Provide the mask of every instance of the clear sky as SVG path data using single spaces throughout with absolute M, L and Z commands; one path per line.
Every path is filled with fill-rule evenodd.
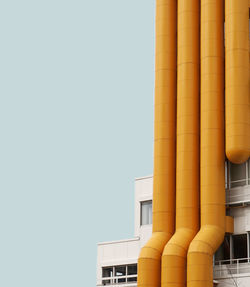
M 94 287 L 96 283 L 96 242 L 129 238 L 133 236 L 134 178 L 152 173 L 153 157 L 153 101 L 154 79 L 154 22 L 155 0 L 8 0 L 0 2 L 0 204 L 0 287 Z

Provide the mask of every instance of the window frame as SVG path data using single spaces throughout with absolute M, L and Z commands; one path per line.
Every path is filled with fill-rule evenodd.
M 249 263 L 250 263 L 250 231 L 247 231 L 242 233 L 236 234 L 227 234 L 224 236 L 228 235 L 229 237 L 229 242 L 230 254 L 229 259 L 216 260 L 215 257 L 215 253 L 214 256 L 214 262 L 222 262 L 222 264 L 236 264 L 235 262 L 239 261 L 241 263 L 245 263 L 243 262 L 244 260 Z M 247 257 L 241 258 L 234 258 L 234 242 L 233 237 L 240 235 L 245 235 L 247 236 L 246 240 L 247 246 L 246 245 L 247 250 L 246 251 Z M 224 241 L 223 242 L 216 252 L 217 252 L 222 245 L 223 245 Z M 225 240 L 225 238 L 223 239 Z
M 232 181 L 231 178 L 231 165 L 234 163 L 232 163 L 228 160 L 225 161 L 225 188 L 226 190 L 230 189 L 239 188 L 249 185 L 250 185 L 250 160 L 249 158 L 246 162 L 242 163 L 242 164 L 246 165 L 245 174 L 245 178 L 241 180 Z M 236 186 L 232 186 L 233 183 L 242 182 L 240 181 L 245 181 L 245 184 L 243 185 Z
M 136 283 L 137 281 L 138 269 L 137 263 L 131 263 L 129 264 L 109 266 L 103 266 L 102 269 L 102 286 L 117 285 L 131 283 Z M 116 275 L 116 268 L 121 268 L 121 267 L 125 268 L 125 275 Z M 135 266 L 136 268 L 136 274 L 133 274 L 129 275 L 128 272 L 128 267 L 130 266 Z M 105 277 L 103 276 L 105 268 L 106 269 L 111 269 L 112 271 L 110 272 L 113 274 L 109 277 Z
M 152 210 L 152 200 L 147 200 L 143 201 L 140 201 L 140 226 L 152 225 L 152 212 L 151 213 L 150 215 L 149 211 L 148 209 L 147 217 L 148 219 L 146 224 L 142 224 L 142 220 L 143 218 L 142 214 L 142 210 L 144 203 L 145 205 L 149 205 L 150 206 L 151 204 L 151 212 Z M 151 222 L 150 220 L 151 218 Z
M 241 260 L 248 259 L 249 257 L 249 243 L 248 245 L 249 237 L 248 232 L 244 232 L 246 233 L 235 234 L 231 234 L 232 241 L 231 239 L 230 242 L 232 242 L 232 254 L 230 254 L 230 259 L 235 260 Z M 236 237 L 237 236 L 246 236 L 246 257 L 243 257 L 235 258 L 235 250 L 234 241 L 234 237 Z M 239 246 L 238 247 L 239 249 Z

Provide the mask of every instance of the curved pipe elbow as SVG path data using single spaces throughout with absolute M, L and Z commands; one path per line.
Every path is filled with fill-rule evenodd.
M 213 286 L 213 256 L 216 251 L 224 240 L 225 230 L 217 226 L 213 225 L 207 225 L 203 226 L 191 243 L 188 251 L 187 262 L 187 287 L 202 286 Z M 197 285 L 198 282 L 201 285 Z
M 167 244 L 164 249 L 162 259 L 162 278 L 161 276 L 162 287 L 173 286 L 185 286 L 186 282 L 186 260 L 188 248 L 190 243 L 196 234 L 196 231 L 191 229 L 185 228 L 179 228 Z
M 250 151 L 248 150 L 241 150 L 227 149 L 226 152 L 227 158 L 232 162 L 236 164 L 240 164 L 246 162 L 248 159 L 250 155 Z
M 160 286 L 161 276 L 161 262 L 162 254 L 164 247 L 173 234 L 165 232 L 154 232 L 149 240 L 146 244 L 141 250 L 138 260 L 138 280 L 137 286 L 139 287 L 143 286 L 152 287 L 156 287 Z

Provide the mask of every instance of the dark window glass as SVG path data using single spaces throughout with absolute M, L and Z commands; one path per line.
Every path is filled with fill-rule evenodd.
M 130 282 L 137 282 L 137 264 L 129 264 L 131 265 L 126 265 L 107 267 L 103 267 L 102 270 L 102 285 L 106 285 L 123 283 Z
M 126 276 L 126 266 L 116 266 L 115 269 L 115 276 Z M 126 282 L 126 278 L 118 278 L 114 281 L 116 281 L 116 283 L 121 283 Z
M 228 189 L 228 161 L 225 161 L 225 189 Z
M 236 164 L 230 163 L 230 177 L 231 185 L 232 189 L 234 187 L 242 186 L 246 185 L 246 163 L 240 164 Z
M 128 273 L 127 275 L 129 276 L 127 280 L 129 282 L 135 282 L 137 281 L 137 277 L 135 276 L 136 277 L 132 277 L 132 275 L 137 275 L 137 266 L 136 264 L 134 265 L 128 265 Z
M 103 278 L 107 277 L 106 278 L 114 276 L 113 275 L 113 267 L 105 267 L 103 268 L 102 269 L 102 276 Z M 102 280 L 102 284 L 105 285 L 111 284 L 111 280 L 109 279 L 105 280 Z
M 250 158 L 248 161 L 248 185 L 250 185 Z
M 233 235 L 233 251 L 234 259 L 247 258 L 247 234 L 242 234 L 238 235 Z
M 126 280 L 129 282 L 137 282 L 137 277 L 130 277 Z
M 128 265 L 128 275 L 137 275 L 137 265 L 136 264 L 134 265 Z
M 226 235 L 223 242 L 217 251 L 216 250 L 215 257 L 215 261 L 228 260 L 230 259 L 230 236 Z M 223 262 L 226 264 L 227 264 L 231 263 L 228 261 Z

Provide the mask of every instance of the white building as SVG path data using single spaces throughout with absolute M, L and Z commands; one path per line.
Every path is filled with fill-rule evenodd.
M 250 287 L 250 159 L 245 164 L 237 165 L 226 162 L 226 197 L 227 215 L 234 217 L 234 234 L 230 235 L 226 234 L 224 242 L 214 257 L 214 278 L 219 287 L 233 286 Z M 99 243 L 97 255 L 97 286 L 124 287 L 128 286 L 133 287 L 137 286 L 137 260 L 141 248 L 151 236 L 152 230 L 152 206 L 153 176 L 142 177 L 135 180 L 135 211 L 134 238 L 125 240 Z

